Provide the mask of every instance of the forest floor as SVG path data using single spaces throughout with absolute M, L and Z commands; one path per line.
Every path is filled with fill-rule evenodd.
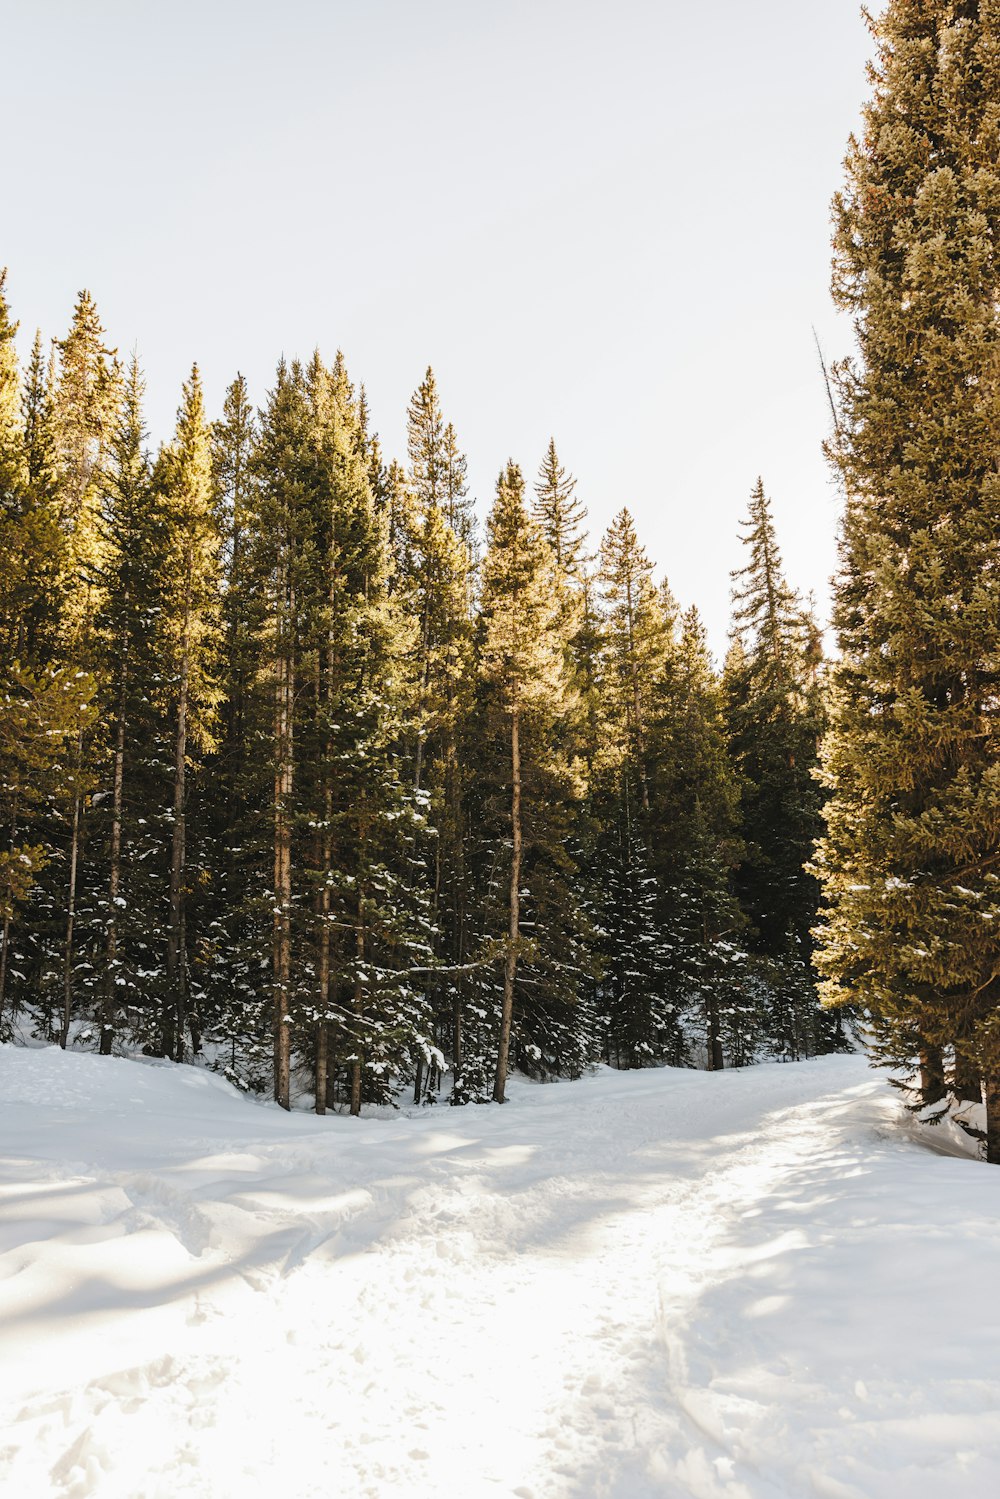
M 1000 1350 L 997 1339 L 1000 1173 L 962 1155 L 950 1126 L 921 1133 L 886 1084 L 855 1056 L 714 1075 L 668 1069 L 541 1086 L 514 1079 L 508 1105 L 317 1118 L 246 1099 L 206 1070 L 3 1046 L 0 1050 L 0 1493 L 21 1499 L 140 1499 L 440 1495 L 450 1499 L 674 1499 L 944 1499 L 959 1492 L 1000 1493 Z

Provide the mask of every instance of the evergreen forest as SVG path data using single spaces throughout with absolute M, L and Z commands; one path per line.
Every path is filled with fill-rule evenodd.
M 744 565 L 733 579 L 733 640 L 721 673 L 714 667 L 696 609 L 683 612 L 655 573 L 627 508 L 595 542 L 575 482 L 552 440 L 533 468 L 505 465 L 481 535 L 467 483 L 465 456 L 429 368 L 408 405 L 406 461 L 386 457 L 342 356 L 280 363 L 260 408 L 237 375 L 218 414 L 207 413 L 197 367 L 182 388 L 174 434 L 153 453 L 143 417 L 143 371 L 111 349 L 92 296 L 81 293 L 64 338 L 36 343 L 20 370 L 9 301 L 0 302 L 0 622 L 4 655 L 1 1027 L 76 1046 L 210 1063 L 241 1087 L 354 1111 L 409 1091 L 417 1101 L 503 1102 L 507 1071 L 576 1077 L 592 1064 L 740 1066 L 766 1055 L 792 1059 L 846 1045 L 844 1017 L 820 1008 L 810 959 L 819 885 L 806 866 L 821 823 L 816 765 L 825 712 L 821 631 L 785 577 L 767 493 L 759 479 L 748 497 Z
M 219 411 L 207 411 L 197 366 L 181 389 L 174 434 L 156 446 L 144 425 L 142 368 L 117 356 L 90 293 L 81 291 L 66 332 L 18 359 L 12 291 L 0 280 L 0 918 L 0 1039 L 26 1035 L 97 1051 L 205 1061 L 242 1088 L 357 1114 L 369 1102 L 503 1103 L 509 1072 L 576 1078 L 592 1065 L 728 1068 L 852 1047 L 858 1035 L 931 1112 L 985 1101 L 987 1158 L 1000 1161 L 1000 312 L 1000 18 L 993 3 L 893 0 L 875 29 L 870 99 L 834 205 L 834 299 L 853 321 L 856 351 L 832 368 L 829 456 L 844 502 L 831 660 L 818 619 L 785 573 L 766 484 L 749 470 L 742 565 L 733 576 L 731 641 L 723 663 L 713 661 L 696 608 L 681 609 L 624 507 L 601 538 L 588 534 L 584 495 L 556 443 L 505 465 L 478 521 L 461 440 L 429 368 L 408 405 L 406 454 L 383 453 L 364 391 L 340 355 L 279 362 L 266 395 L 235 376 Z

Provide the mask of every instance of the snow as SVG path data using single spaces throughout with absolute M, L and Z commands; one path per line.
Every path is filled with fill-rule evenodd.
M 1000 1173 L 960 1154 L 960 1133 L 915 1125 L 884 1081 L 855 1056 L 712 1075 L 664 1069 L 543 1086 L 512 1080 L 508 1105 L 319 1119 L 246 1099 L 208 1071 L 40 1049 L 0 1047 L 0 1329 L 0 1492 L 23 1499 L 137 1499 L 440 1495 L 465 1499 L 811 1499 L 939 1499 L 960 1492 L 1000 1493 L 1000 1369 L 995 1328 Z

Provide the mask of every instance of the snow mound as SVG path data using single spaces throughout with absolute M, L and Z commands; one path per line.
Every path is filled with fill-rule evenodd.
M 884 1082 L 854 1056 L 716 1075 L 668 1070 L 596 1076 L 544 1088 L 514 1081 L 510 1105 L 360 1119 L 285 1114 L 194 1068 L 0 1047 L 0 1316 L 6 1353 L 0 1368 L 0 1492 L 24 1499 L 144 1499 L 418 1495 L 427 1491 L 463 1499 L 674 1499 L 937 1499 L 963 1490 L 1000 1493 L 1000 1367 L 990 1313 L 1000 1212 L 1000 1172 L 926 1145 Z

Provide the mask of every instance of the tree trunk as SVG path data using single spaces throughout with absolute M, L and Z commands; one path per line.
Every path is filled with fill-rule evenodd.
M 11 916 L 8 912 L 4 917 L 2 928 L 2 942 L 0 942 L 0 1021 L 2 1021 L 6 995 L 6 986 L 8 966 L 9 943 L 11 923 Z M 13 853 L 17 832 L 17 822 L 18 804 L 15 796 L 12 810 L 9 848 Z
M 363 1008 L 363 989 L 361 973 L 365 950 L 365 940 L 362 916 L 362 905 L 360 891 L 358 897 L 357 917 L 355 927 L 356 968 L 353 993 L 353 1006 L 354 1014 L 360 1022 Z M 362 1097 L 362 1058 L 359 1056 L 352 1066 L 350 1112 L 353 1117 L 360 1116 Z M 356 1034 L 355 1044 L 360 1052 L 358 1036 Z
M 9 939 L 11 920 L 9 914 L 4 917 L 2 928 L 2 938 L 0 938 L 0 1020 L 2 1020 L 5 1002 L 8 961 Z
M 326 1109 L 326 1076 L 328 1061 L 328 1040 L 327 1029 L 329 1006 L 331 937 L 329 920 L 330 908 L 329 871 L 331 859 L 330 825 L 332 814 L 332 793 L 328 784 L 324 794 L 324 828 L 318 852 L 321 883 L 317 901 L 317 945 L 318 951 L 317 974 L 317 1007 L 319 1014 L 316 1033 L 315 1110 L 316 1114 L 324 1114 Z M 326 757 L 329 763 L 329 746 Z
M 986 1161 L 992 1164 L 1000 1164 L 1000 1076 L 987 1076 L 983 1081 L 983 1095 L 986 1106 Z
M 273 956 L 274 1093 L 276 1101 L 285 1109 L 290 1109 L 290 1053 L 289 999 L 291 958 L 291 798 L 294 784 L 292 708 L 294 699 L 294 674 L 290 652 L 280 658 L 277 671 L 275 736 L 276 760 L 274 791 L 274 895 Z
M 186 872 L 186 751 L 188 728 L 189 657 L 189 623 L 187 611 L 185 615 L 175 739 L 175 760 L 169 926 L 167 952 L 167 986 L 168 998 L 163 1028 L 162 1049 L 165 1056 L 183 1060 L 186 1013 L 186 945 L 184 884 Z
M 923 1042 L 919 1055 L 919 1073 L 921 1100 L 924 1107 L 935 1104 L 946 1097 L 946 1089 L 941 1048 Z
M 724 1070 L 724 1060 L 717 995 L 713 989 L 709 993 L 707 1001 L 707 1013 L 708 1069 L 713 1071 Z
M 74 794 L 69 875 L 69 885 L 64 954 L 63 993 L 63 1020 L 60 1036 L 60 1044 L 63 1050 L 67 1046 L 72 1009 L 73 989 L 74 937 L 82 807 L 82 799 L 77 785 L 82 766 L 83 736 L 81 732 L 78 736 L 76 750 L 76 770 L 77 784 Z M 99 1054 L 106 1055 L 111 1053 L 112 1033 L 102 1026 L 99 1044 Z
M 463 1036 L 463 1021 L 461 1001 L 457 992 L 453 998 L 452 1023 L 452 1040 L 454 1076 L 459 1076 L 462 1064 Z
M 445 881 L 450 898 L 449 919 L 453 923 L 451 952 L 453 961 L 460 966 L 465 960 L 464 893 L 465 889 L 460 768 L 455 723 L 455 691 L 453 681 L 449 678 L 448 698 L 449 710 L 446 752 L 446 805 L 448 809 L 449 845 L 446 857 Z M 454 1077 L 458 1078 L 462 1065 L 463 1039 L 463 1014 L 462 981 L 460 976 L 453 982 L 452 1005 L 452 1056 Z
M 329 923 L 330 893 L 327 881 L 329 870 L 328 832 L 324 835 L 322 876 L 324 882 L 320 894 L 319 926 L 318 939 L 319 951 L 318 974 L 318 1006 L 320 1014 L 316 1032 L 315 1102 L 315 1112 L 320 1115 L 325 1114 L 328 1064 L 328 1026 L 330 975 L 330 927 Z M 330 816 L 328 792 L 327 825 Z
M 511 804 L 512 850 L 510 884 L 510 908 L 508 941 L 504 972 L 504 985 L 497 1067 L 493 1091 L 493 1101 L 502 1104 L 505 1100 L 505 1089 L 508 1067 L 519 937 L 519 910 L 522 844 L 521 809 L 521 769 L 518 708 L 515 703 L 511 716 L 511 751 L 512 785 Z
M 101 1020 L 101 1034 L 113 1030 L 117 983 L 117 927 L 121 869 L 121 851 L 123 803 L 126 680 L 123 668 L 119 697 L 114 759 L 112 823 L 110 851 L 109 898 L 109 916 L 107 925 L 105 975 Z
M 317 1115 L 326 1115 L 328 1079 L 328 1024 L 324 1018 L 317 1023 L 316 1032 L 315 1099 L 315 1111 Z
M 329 1018 L 331 1010 L 331 931 L 330 923 L 331 899 L 329 880 L 333 854 L 332 829 L 333 808 L 332 765 L 333 744 L 328 732 L 324 745 L 323 787 L 324 805 L 324 820 L 320 851 L 321 875 L 322 881 L 319 900 L 319 919 L 318 1004 L 321 1017 L 317 1028 L 316 1059 L 315 1111 L 322 1116 L 326 1112 L 330 1087 L 329 1064 Z M 316 695 L 319 702 L 324 689 L 329 722 L 333 722 L 335 699 L 335 654 L 332 622 L 335 614 L 336 594 L 336 574 L 331 572 L 328 587 L 330 622 L 325 659 L 325 685 L 322 680 L 323 669 L 317 660 Z

